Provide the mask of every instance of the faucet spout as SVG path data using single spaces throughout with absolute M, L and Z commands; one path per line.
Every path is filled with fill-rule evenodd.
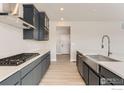
M 111 53 L 112 54 L 110 51 L 110 37 L 107 35 L 103 35 L 102 39 L 102 43 L 101 48 L 104 48 L 104 43 L 103 45 L 104 39 L 105 38 L 109 39 L 108 40 L 108 55 L 109 57 Z

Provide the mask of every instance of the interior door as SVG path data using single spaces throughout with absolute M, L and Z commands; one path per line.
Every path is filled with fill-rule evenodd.
M 70 52 L 70 38 L 68 34 L 66 35 L 60 35 L 59 39 L 57 41 L 58 45 L 57 43 L 57 49 L 59 54 L 69 54 Z
M 70 27 L 57 27 L 56 32 L 56 36 L 57 40 L 56 49 L 57 54 L 70 54 Z

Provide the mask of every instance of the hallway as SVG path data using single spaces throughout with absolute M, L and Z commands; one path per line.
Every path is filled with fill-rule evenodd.
M 75 63 L 70 63 L 69 59 L 69 55 L 57 55 L 57 62 L 52 62 L 46 74 L 41 81 L 40 85 L 85 85 L 84 81 L 82 79 L 79 74 L 77 70 L 76 65 Z

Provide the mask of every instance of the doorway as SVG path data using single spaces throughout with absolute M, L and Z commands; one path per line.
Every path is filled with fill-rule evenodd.
M 57 37 L 56 47 L 57 61 L 58 62 L 70 62 L 70 26 L 57 26 L 56 29 L 56 37 L 57 35 L 56 39 Z M 63 59 L 68 59 L 65 61 L 61 60 Z

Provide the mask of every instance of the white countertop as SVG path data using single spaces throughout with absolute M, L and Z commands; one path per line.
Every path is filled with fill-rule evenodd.
M 31 63 L 38 58 L 42 56 L 49 51 L 51 50 L 48 49 L 44 49 L 42 50 L 38 50 L 30 53 L 39 53 L 40 55 L 31 59 L 32 60 L 27 61 L 22 64 L 18 66 L 0 66 L 0 82 L 7 78 L 13 74 L 20 70 L 24 67 Z
M 117 75 L 124 79 L 124 62 L 100 62 L 100 65 L 111 71 Z
M 107 55 L 103 55 L 105 54 L 98 50 L 85 50 L 79 49 L 76 51 L 78 51 L 85 55 L 97 55 L 98 54 L 106 56 Z M 123 54 L 118 54 L 114 53 L 110 55 L 110 59 L 111 58 L 122 61 L 124 62 L 124 54 L 122 55 Z
M 108 61 L 110 62 L 104 61 L 100 61 L 100 62 L 92 58 L 87 56 L 88 55 L 97 55 L 100 53 L 98 52 L 96 53 L 95 51 L 89 52 L 84 51 L 80 50 L 76 50 L 78 51 L 84 55 L 92 60 L 94 60 L 92 61 L 102 66 L 111 71 L 117 75 L 124 79 L 124 57 L 122 56 L 112 55 L 109 57 L 117 60 L 120 60 L 122 62 L 112 62 Z

